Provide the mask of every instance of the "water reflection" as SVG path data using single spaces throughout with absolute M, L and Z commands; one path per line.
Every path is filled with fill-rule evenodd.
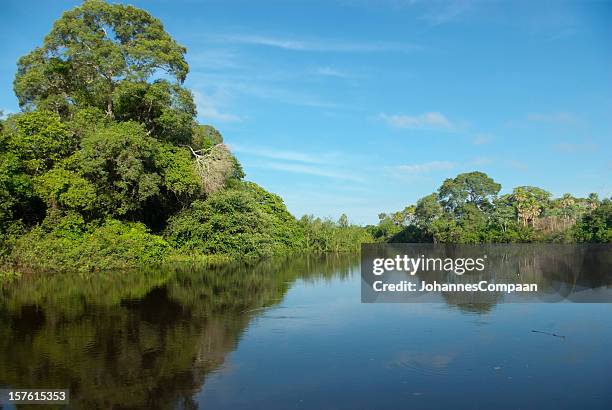
M 221 267 L 179 266 L 142 272 L 110 273 L 87 276 L 62 275 L 26 279 L 0 289 L 0 386 L 71 389 L 71 407 L 88 409 L 179 408 L 398 408 L 446 408 L 546 408 L 552 396 L 556 407 L 606 408 L 612 401 L 609 373 L 612 361 L 608 340 L 612 340 L 612 309 L 610 305 L 498 305 L 496 300 L 473 303 L 447 298 L 445 304 L 360 304 L 360 281 L 358 256 L 327 256 L 269 260 L 253 265 L 233 265 Z M 563 339 L 543 333 L 531 333 L 533 329 L 567 336 Z
M 501 302 L 612 302 L 612 246 L 608 244 L 494 244 L 472 245 L 437 244 L 371 244 L 364 247 L 362 270 L 362 300 L 366 302 L 443 302 L 467 311 L 486 312 Z M 457 274 L 451 270 L 442 270 L 442 264 L 430 269 L 421 268 L 414 276 L 404 270 L 390 270 L 380 276 L 373 274 L 372 262 L 378 258 L 393 259 L 405 256 L 416 258 L 427 258 L 442 260 L 463 260 L 467 258 L 485 260 L 483 271 L 465 271 Z M 537 292 L 473 291 L 450 290 L 414 292 L 376 292 L 373 285 L 382 281 L 386 284 L 414 283 L 417 289 L 421 289 L 423 283 L 450 284 L 460 286 L 477 284 L 483 281 L 489 284 L 537 285 Z
M 223 364 L 225 356 L 235 348 L 243 331 L 253 317 L 279 301 L 297 278 L 312 280 L 318 278 L 345 277 L 357 262 L 354 257 L 329 256 L 270 260 L 252 265 L 231 265 L 213 268 L 183 266 L 139 272 L 108 273 L 88 276 L 60 275 L 29 278 L 1 289 L 0 312 L 0 386 L 39 388 L 63 387 L 71 389 L 71 405 L 75 408 L 169 408 L 173 407 L 196 408 L 192 396 L 208 375 Z

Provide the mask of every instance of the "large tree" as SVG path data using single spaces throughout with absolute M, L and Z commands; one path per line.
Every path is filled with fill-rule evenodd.
M 22 172 L 31 179 L 28 199 L 34 196 L 49 209 L 81 213 L 88 220 L 105 217 L 144 221 L 155 229 L 161 228 L 169 215 L 189 205 L 193 199 L 204 197 L 225 187 L 229 181 L 244 177 L 241 168 L 226 146 L 219 132 L 210 126 L 200 126 L 195 123 L 196 108 L 190 91 L 181 86 L 188 72 L 184 49 L 165 31 L 161 22 L 143 10 L 120 4 L 109 4 L 101 0 L 85 0 L 83 4 L 63 14 L 39 47 L 19 60 L 14 89 L 24 112 L 10 117 L 3 126 L 0 141 L 1 168 Z M 11 199 L 26 186 L 17 179 L 0 176 L 0 191 L 2 215 L 15 217 L 24 214 L 19 207 L 20 202 Z M 37 220 L 44 216 L 44 210 L 38 214 Z
M 484 210 L 490 207 L 493 199 L 499 192 L 501 188 L 500 184 L 496 182 L 486 174 L 482 172 L 474 171 L 476 172 L 463 173 L 452 179 L 446 179 L 438 190 L 438 195 L 441 202 L 445 209 L 451 211 L 456 211 L 466 204 L 474 204 L 479 210 Z
M 64 13 L 55 23 L 50 33 L 46 36 L 42 45 L 18 60 L 18 70 L 14 83 L 14 89 L 22 108 L 44 108 L 66 116 L 76 106 L 95 106 L 105 111 L 109 118 L 115 117 L 115 106 L 119 101 L 123 108 L 134 103 L 125 100 L 125 88 L 140 88 L 145 104 L 149 101 L 154 106 L 157 94 L 175 94 L 184 99 L 192 99 L 171 85 L 161 86 L 147 94 L 148 85 L 155 80 L 166 83 L 161 77 L 169 78 L 179 84 L 183 82 L 188 72 L 188 65 L 185 59 L 186 49 L 175 42 L 165 30 L 161 22 L 143 10 L 130 6 L 107 3 L 101 0 L 86 0 L 82 5 Z M 189 112 L 193 104 L 182 100 L 179 106 Z

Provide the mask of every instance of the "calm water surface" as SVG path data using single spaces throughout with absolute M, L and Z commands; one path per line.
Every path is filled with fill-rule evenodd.
M 184 266 L 142 272 L 112 273 L 89 276 L 57 275 L 43 278 L 28 278 L 0 290 L 0 388 L 71 388 L 71 408 L 94 409 L 98 408 L 311 409 L 459 408 L 504 409 L 559 408 L 612 409 L 612 304 L 500 304 L 454 305 L 443 303 L 396 304 L 361 304 L 359 258 L 353 255 L 270 260 L 251 266 L 236 265 L 216 269 Z

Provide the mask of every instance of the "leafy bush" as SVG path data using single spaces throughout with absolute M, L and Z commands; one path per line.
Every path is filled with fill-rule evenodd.
M 366 228 L 349 224 L 347 216 L 343 214 L 337 222 L 327 219 L 323 220 L 319 218 L 315 218 L 311 215 L 306 215 L 301 218 L 299 222 L 301 228 L 304 236 L 304 250 L 317 253 L 332 252 L 359 252 L 362 243 L 369 243 L 374 241 L 372 234 Z
M 290 252 L 301 248 L 302 239 L 296 220 L 287 210 L 281 198 L 264 190 L 254 183 L 244 182 L 233 188 L 218 192 L 203 200 L 194 201 L 188 209 L 170 218 L 166 236 L 169 242 L 182 251 L 193 251 L 201 253 L 224 254 L 251 256 L 267 256 Z
M 17 240 L 12 251 L 12 259 L 18 266 L 32 269 L 90 271 L 133 267 L 158 263 L 162 261 L 169 248 L 167 242 L 159 236 L 151 234 L 143 223 L 127 223 L 109 219 L 97 226 L 93 224 L 86 225 L 80 215 L 73 213 L 65 216 L 51 215 L 41 224 Z
M 593 242 L 608 243 L 612 242 L 612 201 L 608 200 L 604 200 L 601 205 L 584 216 L 580 222 L 575 226 L 574 235 L 578 242 Z

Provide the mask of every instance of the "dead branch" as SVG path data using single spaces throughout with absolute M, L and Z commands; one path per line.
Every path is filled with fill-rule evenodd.
M 202 191 L 208 195 L 218 191 L 224 187 L 227 180 L 233 171 L 234 165 L 233 157 L 228 147 L 224 143 L 219 143 L 207 149 L 194 150 L 191 146 L 185 145 L 191 152 L 195 159 L 195 163 L 196 171 L 200 179 Z

